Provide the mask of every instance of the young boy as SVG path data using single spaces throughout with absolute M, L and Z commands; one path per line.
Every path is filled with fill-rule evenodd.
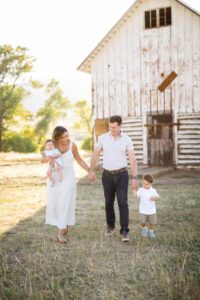
M 154 230 L 154 226 L 157 222 L 156 210 L 156 206 L 155 202 L 159 199 L 159 196 L 157 192 L 152 186 L 153 181 L 153 177 L 151 175 L 147 174 L 143 176 L 143 187 L 138 189 L 135 193 L 140 202 L 139 205 L 139 210 L 141 226 L 142 227 L 141 232 L 141 237 L 145 237 L 149 236 L 151 238 L 155 238 Z M 147 222 L 149 225 L 149 231 L 147 228 Z
M 44 153 L 46 157 L 50 157 L 55 159 L 55 164 L 49 163 L 49 167 L 47 171 L 47 176 L 51 182 L 51 186 L 53 186 L 55 182 L 55 181 L 52 175 L 54 167 L 56 170 L 58 175 L 59 181 L 62 181 L 62 162 L 61 155 L 62 155 L 58 149 L 54 147 L 54 144 L 52 140 L 48 139 L 45 143 Z

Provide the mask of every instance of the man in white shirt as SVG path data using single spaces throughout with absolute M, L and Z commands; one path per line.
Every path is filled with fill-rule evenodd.
M 130 240 L 128 234 L 129 230 L 128 226 L 129 220 L 128 195 L 128 186 L 129 178 L 127 168 L 128 165 L 127 158 L 128 153 L 132 176 L 132 188 L 137 188 L 137 163 L 135 158 L 133 145 L 130 137 L 129 137 L 121 131 L 122 120 L 121 116 L 116 115 L 109 118 L 109 132 L 100 136 L 96 145 L 91 159 L 90 168 L 88 175 L 89 180 L 95 180 L 95 174 L 94 169 L 101 151 L 103 151 L 103 166 L 102 181 L 104 190 L 105 204 L 107 227 L 106 235 L 112 236 L 115 228 L 115 215 L 114 206 L 115 196 L 116 194 L 120 216 L 120 232 L 123 242 L 127 242 Z

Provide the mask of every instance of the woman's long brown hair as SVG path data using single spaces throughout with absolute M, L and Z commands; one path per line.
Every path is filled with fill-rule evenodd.
M 65 128 L 61 126 L 56 126 L 58 127 L 55 127 L 52 135 L 52 139 L 54 143 L 55 146 L 58 147 L 59 141 L 65 131 L 66 132 L 68 133 L 68 130 Z

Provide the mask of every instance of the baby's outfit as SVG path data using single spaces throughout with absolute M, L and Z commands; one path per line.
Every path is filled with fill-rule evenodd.
M 45 150 L 44 153 L 46 157 L 53 157 L 54 155 L 61 154 L 59 150 L 56 148 L 55 149 L 49 150 Z M 60 157 L 55 159 L 56 164 L 60 166 L 61 168 L 62 166 L 62 158 Z

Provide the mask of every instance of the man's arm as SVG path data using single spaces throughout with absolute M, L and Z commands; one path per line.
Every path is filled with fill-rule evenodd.
M 95 176 L 96 178 L 94 170 L 98 159 L 100 154 L 101 150 L 100 148 L 96 147 L 92 155 L 91 159 L 90 166 L 88 174 L 88 179 L 91 181 L 95 180 Z
M 132 184 L 132 189 L 133 189 L 137 188 L 138 184 L 137 179 L 137 162 L 135 157 L 134 150 L 129 150 L 128 153 L 129 160 L 131 169 L 132 179 L 131 186 Z

